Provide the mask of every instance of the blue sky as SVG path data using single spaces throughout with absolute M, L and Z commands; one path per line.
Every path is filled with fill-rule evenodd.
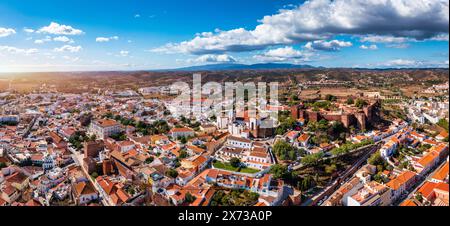
M 146 0 L 111 1 L 95 0 L 60 1 L 38 0 L 24 2 L 19 0 L 0 0 L 0 71 L 63 71 L 106 70 L 137 70 L 171 68 L 214 63 L 242 63 L 246 64 L 270 62 L 304 64 L 331 67 L 448 67 L 448 43 L 449 5 L 448 0 L 364 0 L 313 0 L 308 2 L 289 0 L 189 0 Z

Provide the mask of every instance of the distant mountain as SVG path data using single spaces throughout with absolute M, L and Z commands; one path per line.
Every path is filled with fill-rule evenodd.
M 259 70 L 282 69 L 295 69 L 312 68 L 316 68 L 316 67 L 309 65 L 284 64 L 278 63 L 263 63 L 259 64 L 253 64 L 249 65 L 243 64 L 214 64 L 195 66 L 166 70 L 160 70 L 163 71 L 211 71 L 232 70 Z

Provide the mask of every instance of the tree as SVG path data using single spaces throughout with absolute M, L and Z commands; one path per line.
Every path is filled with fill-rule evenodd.
M 415 199 L 422 203 L 423 201 L 423 197 L 421 193 L 417 193 L 415 196 Z
M 188 154 L 186 150 L 181 150 L 180 153 L 179 157 L 180 159 L 184 159 L 188 157 Z
M 177 171 L 173 169 L 169 169 L 166 174 L 171 177 L 174 178 L 176 178 L 178 176 L 178 172 Z
M 302 191 L 306 191 L 310 189 L 313 183 L 312 184 L 313 179 L 312 176 L 309 175 L 302 179 L 303 180 L 298 181 L 298 188 Z
M 281 135 L 285 134 L 288 130 L 293 129 L 296 124 L 296 120 L 295 120 L 291 117 L 287 117 L 287 118 L 283 120 L 284 119 L 280 120 L 280 125 L 277 127 L 276 132 L 277 135 Z
M 286 165 L 277 164 L 272 166 L 271 165 L 270 172 L 274 179 L 287 179 L 291 177 L 290 172 L 289 174 L 288 169 Z
M 347 105 L 353 105 L 355 102 L 353 98 L 351 97 L 349 97 L 346 102 Z
M 328 93 L 325 97 L 326 100 L 333 102 L 337 100 L 337 97 L 333 95 L 329 94 Z
M 196 199 L 196 197 L 192 195 L 188 192 L 189 193 L 186 193 L 184 201 L 187 203 L 193 203 Z
M 380 152 L 377 152 L 371 156 L 368 160 L 368 162 L 369 164 L 377 166 L 378 165 L 384 165 L 385 161 L 381 156 Z
M 449 131 L 449 123 L 446 119 L 442 118 L 444 119 L 440 119 L 437 124 L 439 126 L 443 128 L 447 131 Z
M 297 156 L 296 150 L 290 144 L 283 140 L 279 140 L 274 146 L 273 150 L 276 155 L 282 160 L 296 160 Z
M 325 172 L 328 174 L 332 174 L 337 171 L 337 166 L 335 164 L 328 166 L 328 164 L 325 168 Z
M 146 164 L 150 164 L 154 161 L 154 157 L 150 156 L 151 157 L 148 157 L 145 161 Z
M 180 142 L 183 144 L 186 144 L 187 142 L 187 138 L 183 136 L 183 137 L 180 138 Z
M 327 120 L 323 119 L 321 119 L 318 123 L 318 127 L 317 125 L 318 130 L 323 131 L 327 131 L 329 127 L 329 122 Z
M 361 109 L 362 108 L 367 105 L 369 104 L 364 100 L 362 99 L 357 99 L 355 103 L 355 106 Z
M 95 179 L 99 176 L 97 172 L 93 172 L 91 175 L 91 177 Z
M 322 158 L 324 154 L 321 152 L 318 153 L 310 155 L 308 155 L 302 158 L 301 162 L 305 165 L 316 165 L 321 158 Z
M 236 168 L 240 167 L 241 165 L 241 160 L 238 158 L 234 157 L 230 159 L 230 165 Z

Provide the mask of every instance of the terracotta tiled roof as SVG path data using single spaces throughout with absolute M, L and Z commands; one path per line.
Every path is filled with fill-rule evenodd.
M 448 162 L 445 164 L 439 169 L 438 170 L 433 176 L 432 178 L 436 180 L 442 181 L 446 179 L 448 177 L 449 173 L 449 166 Z
M 411 180 L 416 176 L 416 174 L 410 171 L 405 171 L 399 175 L 394 179 L 390 181 L 386 184 L 387 186 L 394 190 L 397 190 L 406 183 Z
M 115 120 L 107 119 L 101 119 L 103 120 L 98 120 L 97 122 L 99 126 L 104 127 L 110 127 L 118 125 L 118 124 Z
M 400 204 L 400 206 L 417 206 L 417 205 L 413 200 L 409 199 Z
M 302 134 L 299 138 L 298 136 L 298 141 L 301 142 L 306 142 L 310 137 L 310 135 L 306 134 Z

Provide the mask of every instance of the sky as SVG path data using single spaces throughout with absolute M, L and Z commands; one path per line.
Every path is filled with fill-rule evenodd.
M 61 71 L 140 70 L 167 69 L 207 64 L 226 63 L 252 64 L 259 63 L 287 63 L 329 67 L 364 67 L 369 68 L 440 67 L 449 68 L 449 0 L 312 0 L 308 1 L 292 0 L 144 0 L 67 0 L 63 1 L 37 0 L 0 0 L 0 72 Z

